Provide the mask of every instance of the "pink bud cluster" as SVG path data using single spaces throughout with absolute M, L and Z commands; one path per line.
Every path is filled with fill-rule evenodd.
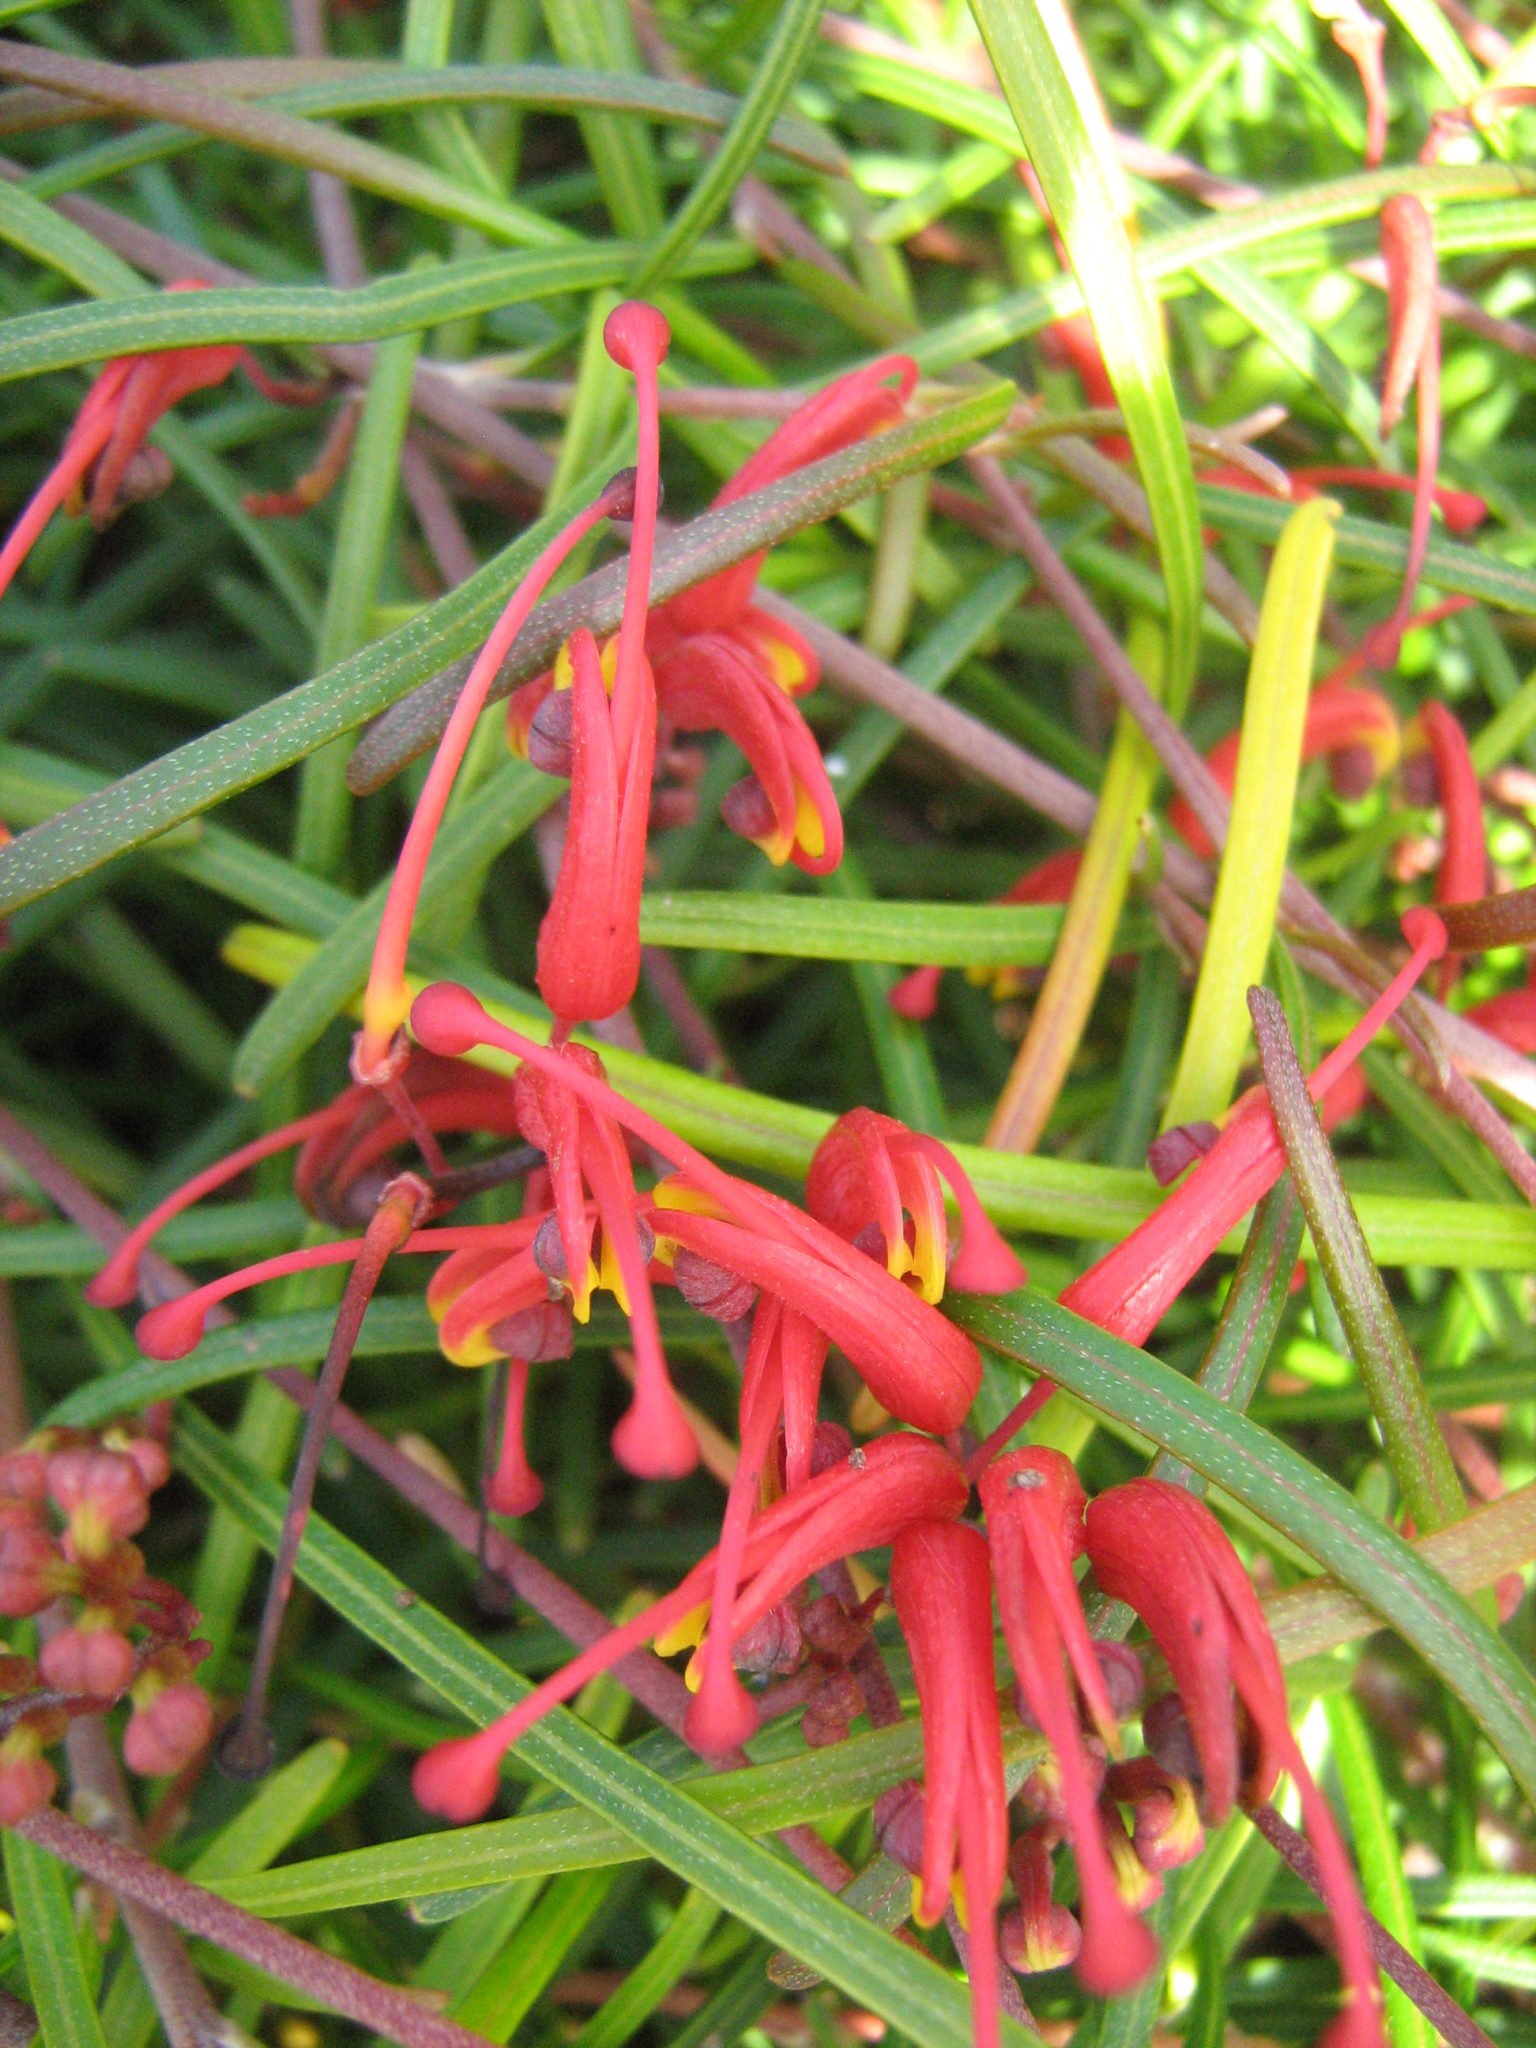
M 132 1708 L 123 1736 L 123 1760 L 139 1775 L 158 1776 L 177 1772 L 203 1749 L 211 1734 L 211 1707 L 192 1675 L 204 1647 L 193 1640 L 197 1614 L 179 1591 L 147 1575 L 143 1555 L 132 1539 L 149 1520 L 151 1494 L 169 1478 L 169 1456 L 157 1438 L 122 1427 L 102 1431 L 46 1429 L 0 1460 L 0 1615 L 16 1620 L 39 1617 L 42 1642 L 35 1658 L 13 1650 L 0 1655 L 0 1825 L 12 1825 L 50 1800 L 58 1780 L 46 1753 L 77 1715 L 102 1713 L 126 1698 Z

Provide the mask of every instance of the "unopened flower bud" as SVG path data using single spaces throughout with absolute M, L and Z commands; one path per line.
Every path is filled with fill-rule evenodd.
M 875 1837 L 882 1851 L 915 1875 L 922 1869 L 925 1800 L 922 1786 L 918 1781 L 909 1779 L 891 1787 L 876 1800 L 872 1814 Z
M 835 1669 L 816 1686 L 808 1701 L 802 1717 L 802 1735 L 808 1747 L 828 1746 L 845 1740 L 852 1723 L 864 1710 L 863 1696 L 853 1675 L 845 1669 Z
M 1018 1907 L 1006 1915 L 999 1928 L 999 1947 L 1005 1961 L 1019 1974 L 1034 1974 L 1061 1967 L 1076 1960 L 1082 1945 L 1081 1927 L 1072 1912 L 1052 1901 L 1053 1875 L 1052 1843 L 1041 1830 L 1030 1830 L 1011 1846 L 1008 1866 L 1018 1894 Z
M 1202 1852 L 1204 1835 L 1193 1789 L 1187 1779 L 1170 1776 L 1149 1755 L 1112 1767 L 1107 1781 L 1111 1796 L 1132 1808 L 1132 1841 L 1138 1859 L 1146 1869 L 1155 1873 L 1182 1866 Z
M 44 1681 L 59 1692 L 105 1701 L 114 1699 L 127 1689 L 133 1678 L 135 1661 L 132 1646 L 124 1634 L 109 1626 L 75 1626 L 58 1631 L 42 1648 L 37 1662 Z
M 688 1304 L 722 1325 L 736 1322 L 752 1308 L 758 1293 L 757 1285 L 741 1279 L 724 1268 L 683 1246 L 679 1246 L 674 1256 L 673 1270 L 678 1290 Z
M 183 1769 L 209 1741 L 212 1731 L 212 1710 L 208 1697 L 196 1683 L 184 1682 L 163 1686 L 133 1712 L 124 1732 L 122 1748 L 124 1762 L 138 1775 L 149 1777 L 169 1776 Z
M 104 1557 L 115 1540 L 130 1536 L 145 1525 L 149 1514 L 148 1490 L 134 1460 L 121 1452 L 81 1447 L 56 1453 L 48 1459 L 48 1481 L 51 1495 L 69 1522 L 68 1536 L 71 1553 L 88 1562 Z
M 49 1605 L 68 1580 L 68 1569 L 53 1539 L 39 1526 L 24 1525 L 0 1528 L 0 1615 L 13 1619 L 37 1614 Z
M 0 1744 L 0 1826 L 14 1827 L 49 1803 L 57 1786 L 57 1773 L 40 1751 L 38 1737 L 24 1725 L 12 1731 Z
M 1149 1170 L 1160 1186 L 1168 1186 L 1196 1161 L 1209 1153 L 1220 1135 L 1218 1127 L 1210 1121 L 1202 1120 L 1176 1126 L 1155 1136 L 1147 1147 L 1147 1163 Z

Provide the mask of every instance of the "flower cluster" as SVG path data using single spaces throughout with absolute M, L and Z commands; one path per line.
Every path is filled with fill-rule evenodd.
M 1214 1515 L 1181 1488 L 1139 1479 L 1088 1502 L 1071 1463 L 1054 1451 L 1006 1446 L 1050 1388 L 1039 1385 L 978 1449 L 962 1434 L 982 1377 L 977 1346 L 941 1312 L 946 1289 L 1000 1292 L 1025 1277 L 948 1148 L 868 1109 L 838 1118 L 811 1159 L 802 1206 L 726 1171 L 617 1091 L 577 1029 L 626 1005 L 640 973 L 639 902 L 658 748 L 676 731 L 723 730 L 746 752 L 753 773 L 726 801 L 727 822 L 778 860 L 825 872 L 842 847 L 836 804 L 794 697 L 816 679 L 811 654 L 752 603 L 757 559 L 652 609 L 650 581 L 660 490 L 658 374 L 669 334 L 654 308 L 628 303 L 609 317 L 606 344 L 637 384 L 639 457 L 539 555 L 474 663 L 424 782 L 381 921 L 348 1088 L 333 1103 L 212 1166 L 146 1218 L 93 1284 L 93 1299 L 122 1304 L 136 1291 L 142 1251 L 167 1218 L 283 1146 L 298 1145 L 295 1185 L 313 1215 L 357 1234 L 283 1255 L 152 1308 L 138 1326 L 146 1352 L 176 1356 L 198 1343 L 213 1305 L 275 1274 L 335 1263 L 352 1268 L 304 1438 L 239 1740 L 243 1761 L 260 1762 L 259 1705 L 323 1438 L 368 1299 L 395 1255 L 446 1254 L 426 1289 L 444 1355 L 465 1367 L 505 1361 L 507 1403 L 488 1505 L 527 1514 L 541 1495 L 521 1434 L 531 1366 L 568 1357 L 597 1290 L 612 1292 L 633 1330 L 635 1391 L 611 1438 L 620 1465 L 649 1479 L 690 1471 L 699 1451 L 663 1354 L 655 1293 L 664 1286 L 728 1331 L 741 1368 L 738 1456 L 716 1545 L 674 1590 L 591 1645 L 496 1723 L 423 1755 L 413 1778 L 422 1805 L 457 1822 L 485 1813 L 497 1795 L 503 1756 L 549 1708 L 642 1643 L 691 1651 L 685 1736 L 703 1755 L 732 1755 L 756 1733 L 767 1703 L 798 1705 L 809 1742 L 837 1741 L 860 1713 L 885 1723 L 901 1713 L 873 1631 L 882 1596 L 855 1572 L 861 1552 L 890 1550 L 889 1601 L 908 1647 L 922 1715 L 923 1781 L 891 1788 L 874 1816 L 881 1844 L 913 1871 L 919 1922 L 954 1914 L 970 1969 L 978 2043 L 996 2039 L 998 1958 L 1021 1972 L 1072 1960 L 1090 1992 L 1123 1992 L 1153 1965 L 1157 1948 L 1141 1917 L 1167 1869 L 1198 1851 L 1202 1828 L 1294 1777 L 1328 1890 L 1348 1995 L 1338 2038 L 1376 2048 L 1381 2009 L 1358 1900 L 1334 1824 L 1290 1736 L 1283 1678 L 1251 1584 Z M 517 634 L 570 550 L 607 518 L 632 529 L 622 623 L 606 644 L 578 628 L 548 674 L 513 695 L 508 729 L 530 762 L 571 782 L 564 847 L 538 945 L 538 984 L 554 1018 L 547 1045 L 509 1028 L 464 988 L 438 983 L 411 999 L 405 960 L 424 868 L 469 736 Z M 1263 1096 L 1255 1093 L 1219 1132 L 1189 1135 L 1186 1179 L 1149 1220 L 1064 1292 L 1064 1304 L 1137 1343 L 1283 1167 L 1283 1150 Z M 833 385 L 770 439 L 721 496 L 731 498 L 897 418 L 916 372 L 899 357 Z M 1397 758 L 1398 728 L 1383 700 L 1340 679 L 1318 691 L 1309 744 L 1346 774 L 1379 774 Z M 1125 1755 L 1122 1724 L 1142 1703 L 1140 1658 L 1090 1635 L 1074 1568 L 1086 1557 L 1101 1589 L 1140 1615 L 1172 1682 L 1142 1713 L 1143 1754 Z M 1358 1052 L 1446 943 L 1432 913 L 1409 913 L 1410 960 L 1310 1083 L 1325 1106 L 1353 1084 Z M 1010 1818 L 994 1660 L 994 1604 L 1012 1668 L 1016 1714 L 1042 1736 L 1042 1759 Z M 824 1367 L 835 1345 L 893 1426 L 862 1446 L 819 1415 Z M 475 1225 L 442 1221 L 469 1194 L 520 1181 L 517 1216 Z M 1076 1914 L 1054 1898 L 1054 1854 L 1067 1843 L 1079 1874 Z M 450 1162 L 457 1141 L 491 1137 L 507 1149 Z
M 124 1761 L 141 1776 L 163 1776 L 180 1770 L 206 1746 L 213 1725 L 209 1699 L 191 1677 L 204 1646 L 194 1641 L 197 1613 L 176 1589 L 147 1575 L 143 1555 L 131 1539 L 149 1519 L 151 1493 L 165 1483 L 171 1469 L 165 1447 L 153 1436 L 117 1427 L 100 1433 L 66 1429 L 43 1430 L 0 1460 L 0 1614 L 13 1619 L 39 1617 L 42 1642 L 35 1658 L 9 1649 L 0 1659 L 0 1821 L 10 1826 L 49 1801 L 58 1780 L 46 1753 L 77 1715 L 100 1715 L 125 1698 L 132 1704 L 122 1741 Z

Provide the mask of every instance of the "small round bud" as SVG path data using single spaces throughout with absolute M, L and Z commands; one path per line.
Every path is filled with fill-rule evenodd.
M 37 1754 L 8 1757 L 0 1748 L 0 1826 L 15 1827 L 48 1804 L 57 1786 L 57 1774 L 47 1759 Z
M 573 694 L 568 690 L 553 690 L 541 703 L 530 721 L 526 737 L 526 757 L 530 765 L 542 773 L 569 780 L 573 769 L 573 741 L 574 717 Z
M 667 354 L 671 337 L 670 328 L 664 316 L 654 307 L 643 301 L 631 300 L 621 304 L 609 314 L 604 327 L 604 346 L 614 363 L 638 376 L 643 370 L 652 373 Z
M 196 1683 L 184 1682 L 164 1686 L 132 1714 L 124 1732 L 122 1750 L 125 1763 L 138 1775 L 152 1777 L 173 1775 L 189 1763 L 208 1742 L 212 1731 L 212 1709 L 207 1695 Z
M 132 1646 L 125 1636 L 110 1626 L 72 1626 L 57 1632 L 41 1649 L 38 1668 L 45 1682 L 59 1692 L 105 1701 L 114 1699 L 127 1689 L 133 1678 L 135 1661 Z
M 35 1526 L 0 1528 L 0 1615 L 18 1619 L 39 1613 L 54 1600 L 67 1576 L 67 1566 L 57 1546 L 45 1530 Z
M 739 1278 L 720 1265 L 680 1245 L 674 1257 L 673 1271 L 679 1293 L 688 1304 L 717 1322 L 728 1324 L 737 1321 L 751 1309 L 759 1292 L 755 1284 Z
M 741 837 L 756 842 L 769 838 L 776 829 L 777 821 L 772 805 L 760 780 L 754 774 L 735 784 L 726 794 L 721 804 L 720 816 L 729 830 Z

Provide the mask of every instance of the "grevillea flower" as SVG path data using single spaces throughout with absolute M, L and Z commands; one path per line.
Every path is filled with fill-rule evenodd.
M 970 1181 L 949 1149 L 935 1138 L 909 1129 L 897 1120 L 863 1107 L 842 1115 L 818 1145 L 807 1174 L 806 1205 L 809 1213 L 857 1245 L 870 1228 L 877 1232 L 891 1277 L 912 1280 L 925 1301 L 937 1304 L 947 1283 L 962 1292 L 1004 1292 L 1024 1285 L 1026 1271 L 987 1216 Z M 952 1259 L 947 1258 L 948 1231 L 941 1180 L 947 1184 L 960 1210 L 963 1237 Z
M 631 999 L 638 980 L 640 961 L 639 911 L 656 733 L 655 694 L 646 657 L 637 654 L 634 717 L 630 746 L 622 755 L 618 746 L 617 689 L 610 705 L 598 648 L 591 634 L 582 628 L 568 642 L 567 659 L 557 665 L 557 681 L 569 667 L 571 795 L 564 851 L 551 901 L 538 935 L 538 987 L 557 1018 L 566 1024 L 610 1016 Z M 547 702 L 563 703 L 563 692 Z
M 1060 1304 L 1128 1343 L 1141 1346 L 1199 1268 L 1285 1171 L 1285 1153 L 1264 1092 L 1255 1088 L 1237 1101 L 1215 1140 L 1180 1186 L 1130 1235 L 1060 1292 Z M 1418 906 L 1403 914 L 1402 929 L 1414 951 L 1351 1031 L 1308 1077 L 1308 1088 L 1326 1126 L 1359 1105 L 1358 1081 L 1351 1071 L 1365 1045 L 1390 1018 L 1430 964 L 1444 955 L 1446 930 L 1434 913 Z M 1050 1383 L 1042 1378 L 975 1452 L 969 1467 L 976 1474 L 1050 1396 Z
M 1359 796 L 1396 766 L 1401 747 L 1399 723 L 1392 705 L 1377 691 L 1326 678 L 1310 693 L 1300 749 L 1303 762 L 1326 756 L 1334 772 L 1335 785 L 1341 795 Z M 1169 804 L 1168 822 L 1195 854 L 1207 859 L 1215 857 L 1215 846 L 1184 798 L 1176 796 Z M 1234 786 L 1241 734 L 1235 730 L 1216 743 L 1205 755 L 1206 765 L 1229 798 Z
M 1292 1774 L 1323 1879 L 1346 1986 L 1346 2008 L 1324 2037 L 1335 2048 L 1381 2048 L 1382 2001 L 1359 1894 L 1331 1810 L 1317 1788 L 1291 1733 L 1284 1676 L 1255 1591 L 1213 1513 L 1184 1489 L 1144 1477 L 1111 1489 L 1086 1508 L 1087 1549 L 1099 1586 L 1108 1596 L 1124 1600 L 1140 1614 L 1167 1661 L 1199 1762 L 1201 1810 L 1209 1824 L 1220 1825 L 1240 1797 L 1249 1806 L 1267 1800 L 1282 1770 Z M 1233 1692 L 1246 1711 L 1254 1750 L 1244 1755 L 1234 1711 Z
M 472 667 L 441 738 L 397 862 L 374 949 L 364 1000 L 363 1027 L 354 1050 L 353 1067 L 359 1081 L 376 1085 L 393 1076 L 404 1053 L 397 1036 L 411 1004 L 404 972 L 411 927 L 429 856 L 456 774 L 492 683 L 515 638 L 552 577 L 585 535 L 603 520 L 630 512 L 634 499 L 634 479 L 625 472 L 551 541 L 520 582 Z
M 978 2048 L 991 2048 L 998 2038 L 996 1912 L 1006 1873 L 1008 1852 L 1007 1795 L 1003 1777 L 1000 1722 L 992 1659 L 992 1596 L 987 1542 L 976 1529 L 948 1520 L 915 1522 L 898 1533 L 891 1549 L 890 1592 L 911 1657 L 921 1710 L 924 1753 L 922 1868 L 914 1906 L 919 1923 L 933 1925 L 943 1916 L 957 1869 L 964 1890 L 956 1900 L 968 1936 L 973 2036 Z
M 299 1149 L 294 1174 L 295 1193 L 312 1216 L 340 1225 L 365 1223 L 391 1173 L 388 1156 L 403 1144 L 452 1132 L 517 1134 L 514 1087 L 503 1077 L 412 1049 L 388 1101 L 376 1090 L 357 1083 L 324 1107 L 253 1140 L 190 1178 L 141 1219 L 86 1288 L 87 1298 L 98 1306 L 125 1307 L 139 1290 L 139 1264 L 150 1243 L 172 1218 L 266 1159 L 297 1145 Z
M 722 813 L 729 827 L 760 845 L 776 863 L 791 861 L 812 873 L 830 873 L 842 855 L 842 820 L 815 742 L 794 702 L 819 680 L 815 655 L 800 636 L 751 603 L 763 556 L 760 552 L 654 608 L 645 627 L 645 647 L 655 684 L 658 715 L 667 729 L 680 732 L 722 731 L 740 746 L 754 772 L 726 797 Z M 724 506 L 897 421 L 916 381 L 916 368 L 907 357 L 891 357 L 838 380 L 788 418 L 722 489 L 714 504 Z M 514 693 L 508 708 L 508 744 L 540 765 L 564 773 L 564 714 L 551 720 L 553 677 L 545 676 Z
M 807 1176 L 807 1212 L 863 1255 L 883 1256 L 888 1274 L 936 1305 L 947 1281 L 964 1291 L 1001 1291 L 1023 1284 L 1023 1268 L 987 1218 L 966 1175 L 945 1146 L 877 1113 L 859 1108 L 839 1119 L 816 1148 Z M 792 1490 L 809 1478 L 818 1391 L 828 1345 L 810 1292 L 800 1297 L 801 1307 L 766 1283 L 758 1301 L 743 1371 L 740 1423 L 741 1449 L 729 1491 L 712 1593 L 712 1614 L 730 1615 L 747 1521 L 782 1414 L 787 1486 Z M 712 1298 L 734 1306 L 726 1281 L 740 1280 L 741 1245 L 722 1259 L 688 1244 L 688 1217 L 678 1227 L 678 1209 L 733 1227 L 681 1177 L 657 1190 L 656 1226 L 660 1256 L 672 1264 L 686 1297 L 698 1300 L 704 1274 Z M 728 1641 L 712 1626 L 703 1647 L 700 1690 L 690 1714 L 689 1738 L 709 1752 L 736 1746 L 755 1723 L 755 1710 L 731 1667 Z M 956 1196 L 965 1234 L 951 1263 L 941 1174 Z
M 1082 1940 L 1076 1967 L 1084 1987 L 1097 1996 L 1119 1995 L 1144 1976 L 1156 1958 L 1155 1941 L 1127 1905 L 1117 1883 L 1098 1806 L 1098 1786 L 1084 1750 L 1074 1681 L 1104 1742 L 1114 1752 L 1120 1747 L 1117 1719 L 1081 1608 L 1072 1567 L 1084 1548 L 1084 1493 L 1071 1462 L 1054 1450 L 1034 1448 L 1008 1455 L 983 1469 L 979 1482 L 1005 1639 L 1024 1702 L 1049 1743 L 1059 1776 L 1061 1805 L 1080 1871 Z
M 63 505 L 88 512 L 98 528 L 107 524 L 122 501 L 160 487 L 166 479 L 164 464 L 144 461 L 158 452 L 146 449 L 147 436 L 164 413 L 190 393 L 222 383 L 240 366 L 263 394 L 282 403 L 305 402 L 319 395 L 316 391 L 271 379 L 245 346 L 222 344 L 177 348 L 110 359 L 98 373 L 67 436 L 58 461 L 31 498 L 0 551 L 0 594 L 6 589 L 55 511 Z M 166 287 L 173 292 L 202 289 L 200 280 L 181 280 Z
M 1388 278 L 1389 344 L 1381 401 L 1381 431 L 1390 435 L 1401 417 L 1410 390 L 1416 387 L 1418 443 L 1415 492 L 1407 561 L 1401 593 L 1391 615 L 1369 631 L 1362 644 L 1372 667 L 1394 668 L 1428 544 L 1441 437 L 1438 279 L 1433 227 L 1423 205 L 1415 196 L 1398 194 L 1385 201 L 1380 218 L 1381 251 Z
M 1405 739 L 1412 768 L 1413 758 L 1427 756 L 1443 818 L 1443 852 L 1435 875 L 1434 896 L 1437 904 L 1450 905 L 1473 901 L 1487 892 L 1487 856 L 1479 779 L 1464 732 L 1457 718 L 1440 702 L 1430 699 L 1411 722 Z M 1449 958 L 1441 966 L 1440 992 L 1443 997 L 1454 978 L 1454 965 Z
M 459 1056 L 480 1045 L 499 1047 L 539 1071 L 565 1079 L 571 1091 L 680 1168 L 689 1190 L 717 1212 L 698 1213 L 663 1191 L 655 1216 L 659 1257 L 667 1256 L 664 1238 L 684 1247 L 726 1273 L 777 1296 L 812 1320 L 845 1354 L 887 1411 L 919 1428 L 942 1433 L 961 1423 L 980 1383 L 980 1358 L 972 1341 L 905 1286 L 815 1218 L 727 1173 L 588 1072 L 561 1066 L 560 1055 L 497 1023 L 468 991 L 444 982 L 422 992 L 412 1010 L 412 1029 L 421 1044 L 446 1056 Z
M 803 1581 L 829 1564 L 862 1549 L 888 1546 L 910 1523 L 957 1518 L 969 1493 L 962 1470 L 940 1446 L 920 1436 L 901 1434 L 880 1439 L 849 1455 L 772 1504 L 751 1524 L 743 1550 L 741 1585 L 730 1616 L 729 1639 L 736 1642 Z M 419 1759 L 412 1778 L 417 1799 L 426 1809 L 457 1823 L 479 1818 L 496 1797 L 501 1758 L 551 1707 L 570 1697 L 589 1680 L 647 1642 L 667 1637 L 696 1615 L 714 1580 L 714 1553 L 709 1553 L 670 1593 L 606 1635 L 533 1690 L 513 1711 L 473 1736 L 442 1743 Z
M 1064 904 L 1069 900 L 1081 865 L 1081 849 L 1075 847 L 1054 853 L 1028 870 L 996 900 L 1000 904 Z M 942 968 L 922 965 L 897 982 L 888 995 L 890 1006 L 897 1014 L 919 1022 L 932 1016 L 936 1004 Z M 974 977 L 989 981 L 994 995 L 1001 999 L 1017 993 L 1021 984 L 1018 970 L 1006 967 L 989 970 L 974 970 Z

